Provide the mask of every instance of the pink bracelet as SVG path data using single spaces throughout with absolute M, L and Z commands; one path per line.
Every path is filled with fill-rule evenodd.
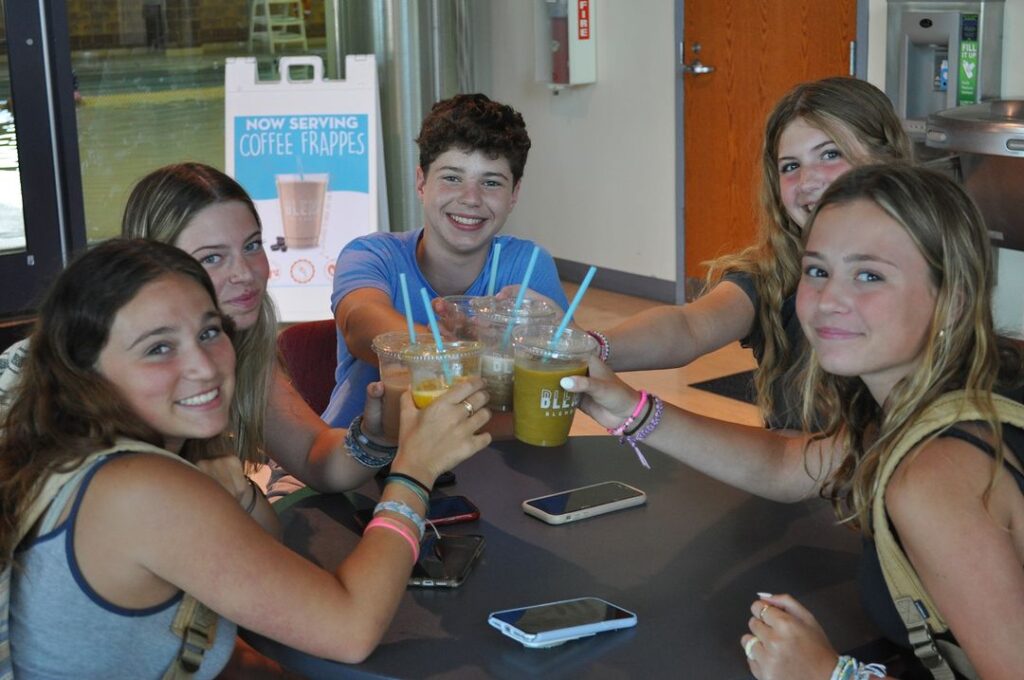
M 611 435 L 618 436 L 622 435 L 627 428 L 633 423 L 640 414 L 647 403 L 648 398 L 648 394 L 646 390 L 640 390 L 640 398 L 631 415 L 621 424 L 616 428 L 607 430 Z
M 418 561 L 419 551 L 419 544 L 413 536 L 411 531 L 397 521 L 382 517 L 375 517 L 365 527 L 364 532 L 374 528 L 383 528 L 395 532 L 404 538 L 412 550 L 414 563 Z

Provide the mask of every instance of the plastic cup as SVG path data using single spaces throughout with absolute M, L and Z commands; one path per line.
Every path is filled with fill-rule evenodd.
M 518 332 L 525 332 L 530 327 L 540 324 L 555 324 L 561 312 L 557 307 L 545 301 L 536 299 L 524 299 L 518 310 L 514 310 L 514 301 L 489 298 L 476 298 L 473 320 L 477 337 L 484 347 L 481 359 L 481 376 L 491 397 L 487 407 L 495 411 L 512 411 L 513 405 L 514 358 L 512 341 L 502 347 L 504 335 L 510 321 Z
M 548 447 L 562 445 L 567 441 L 574 414 L 579 401 L 579 395 L 564 390 L 559 384 L 562 377 L 573 375 L 586 375 L 588 367 L 588 358 L 597 350 L 597 342 L 587 332 L 566 328 L 556 342 L 551 342 L 558 327 L 550 325 L 536 325 L 514 330 L 514 381 L 513 390 L 514 434 L 517 439 L 531 445 Z
M 457 295 L 443 297 L 443 310 L 440 316 L 440 320 L 456 340 L 477 340 L 477 332 L 473 320 L 475 313 L 475 307 L 478 301 L 489 299 L 476 296 Z
M 410 372 L 402 360 L 402 351 L 410 346 L 409 333 L 392 331 L 376 336 L 373 340 L 371 346 L 378 358 L 381 378 L 384 388 L 382 427 L 384 435 L 391 440 L 397 440 L 399 433 L 400 411 L 400 397 L 410 386 Z
M 424 408 L 459 381 L 480 375 L 480 358 L 482 346 L 478 341 L 453 341 L 443 343 L 440 352 L 435 344 L 420 344 L 410 345 L 401 352 L 402 363 L 408 368 L 413 400 L 417 407 Z

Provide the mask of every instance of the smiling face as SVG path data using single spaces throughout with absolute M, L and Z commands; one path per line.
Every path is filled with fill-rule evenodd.
M 456 255 L 487 254 L 492 239 L 503 227 L 518 198 L 519 184 L 514 182 L 508 160 L 503 157 L 492 159 L 480 151 L 467 152 L 456 149 L 451 149 L 436 157 L 425 176 L 421 167 L 417 169 L 416 187 L 423 206 L 426 247 L 436 253 L 444 252 Z
M 838 177 L 854 167 L 850 159 L 846 158 L 834 139 L 826 132 L 811 125 L 804 118 L 796 118 L 785 127 L 779 138 L 777 161 L 779 180 L 779 190 L 784 209 L 793 221 L 803 227 L 825 189 Z
M 96 370 L 113 385 L 140 419 L 163 436 L 165 449 L 179 451 L 185 439 L 213 437 L 221 433 L 228 425 L 234 386 L 235 354 L 230 340 L 223 330 L 219 314 L 206 291 L 195 281 L 178 274 L 166 274 L 143 286 L 135 297 L 116 312 L 107 342 L 97 358 Z
M 797 312 L 804 331 L 823 370 L 836 375 L 861 377 L 879 404 L 883 403 L 894 385 L 913 370 L 919 362 L 931 325 L 936 303 L 937 291 L 927 262 L 903 227 L 872 201 L 858 198 L 852 202 L 827 205 L 818 213 L 809 236 L 802 263 L 803 273 L 797 292 Z
M 269 276 L 269 264 L 263 245 L 260 226 L 247 205 L 239 201 L 227 201 L 210 205 L 197 212 L 180 234 L 174 244 L 199 261 L 211 277 L 223 312 L 233 320 L 240 331 L 253 326 L 258 319 Z

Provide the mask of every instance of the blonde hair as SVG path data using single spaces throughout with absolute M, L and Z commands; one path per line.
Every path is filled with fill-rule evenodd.
M 1021 353 L 995 334 L 990 303 L 994 281 L 988 232 L 977 208 L 958 183 L 933 171 L 904 164 L 862 166 L 837 179 L 822 197 L 806 229 L 808 235 L 823 208 L 863 200 L 872 201 L 905 230 L 927 263 L 931 281 L 938 294 L 919 365 L 892 388 L 884 409 L 875 401 L 860 378 L 826 374 L 811 351 L 803 388 L 805 424 L 813 417 L 824 429 L 815 439 L 833 436 L 847 454 L 822 491 L 832 502 L 839 516 L 870 535 L 870 514 L 877 474 L 896 444 L 929 405 L 946 392 L 962 388 L 984 415 L 994 434 L 997 452 L 985 499 L 990 495 L 998 471 L 1002 466 L 1001 427 L 992 402 L 993 389 L 1019 380 L 1022 366 Z
M 876 87 L 864 81 L 845 77 L 834 77 L 797 85 L 779 101 L 767 119 L 762 150 L 762 169 L 760 193 L 761 221 L 757 243 L 741 252 L 723 257 L 709 263 L 707 289 L 728 272 L 744 272 L 751 275 L 758 295 L 757 322 L 764 334 L 764 352 L 755 375 L 759 407 L 767 420 L 774 413 L 776 390 L 794 388 L 799 383 L 800 357 L 795 357 L 786 335 L 780 311 L 785 300 L 794 293 L 800 276 L 801 228 L 788 214 L 783 205 L 779 185 L 778 149 L 782 133 L 794 120 L 801 119 L 826 133 L 853 165 L 890 160 L 911 160 L 912 146 L 888 98 Z
M 237 182 L 217 169 L 198 163 L 182 163 L 162 167 L 150 173 L 136 184 L 127 202 L 122 222 L 122 237 L 144 238 L 175 245 L 180 235 L 199 211 L 211 205 L 234 201 L 240 202 L 248 208 L 257 224 L 261 226 L 257 211 L 250 197 Z M 248 464 L 265 463 L 264 428 L 270 387 L 276 362 L 276 339 L 277 321 L 273 301 L 264 293 L 257 320 L 251 328 L 236 331 L 234 342 L 237 359 L 235 395 L 232 412 L 232 425 L 237 453 Z

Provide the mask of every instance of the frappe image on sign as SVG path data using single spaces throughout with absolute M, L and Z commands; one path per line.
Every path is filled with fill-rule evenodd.
M 275 179 L 280 207 L 285 241 L 288 248 L 313 248 L 319 246 L 329 176 L 327 173 L 305 174 L 276 174 Z

